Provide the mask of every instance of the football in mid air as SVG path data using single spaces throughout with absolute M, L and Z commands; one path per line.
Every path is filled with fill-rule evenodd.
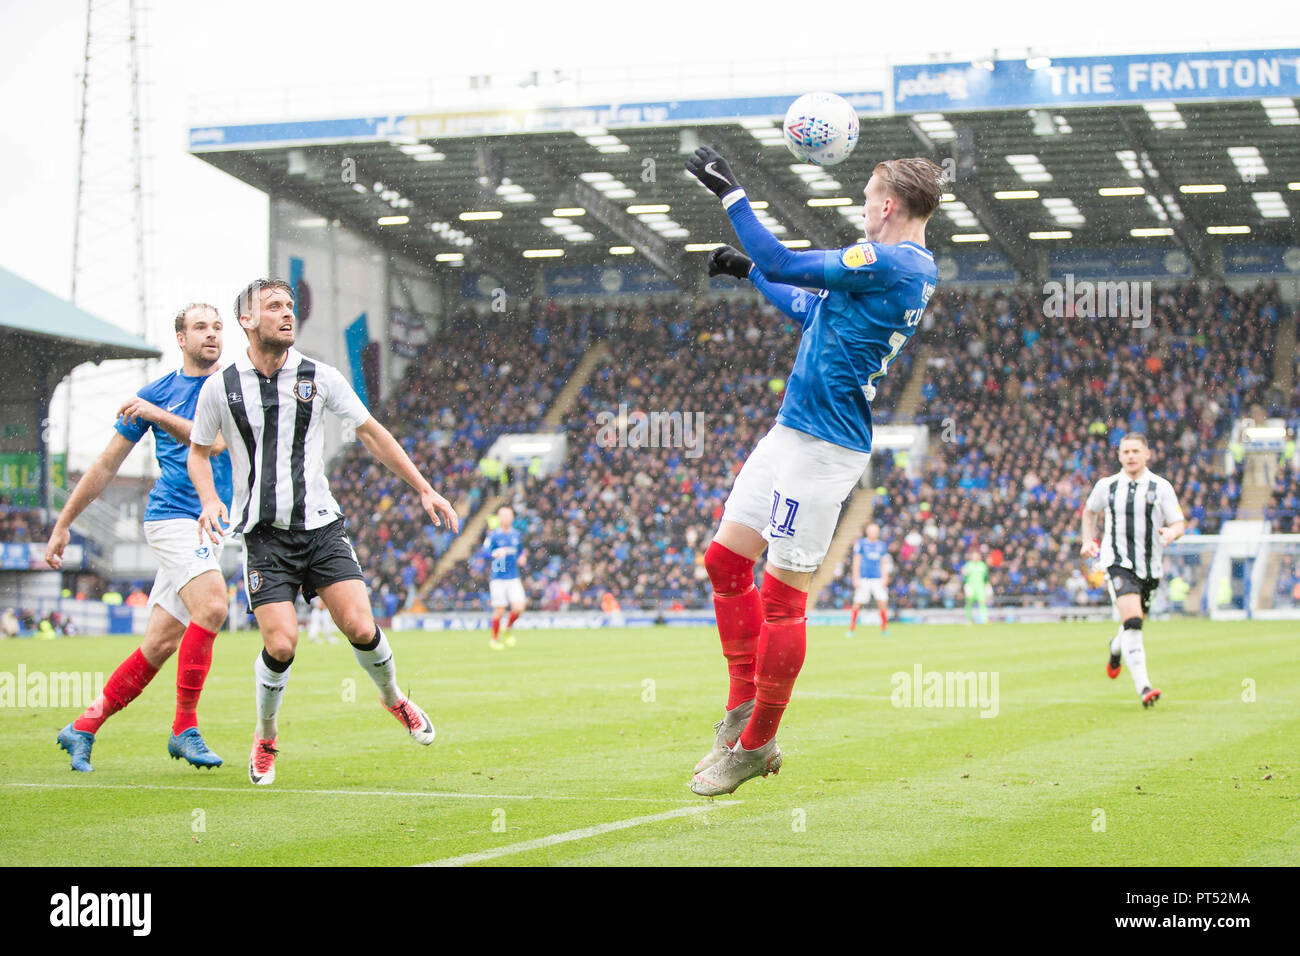
M 783 125 L 785 141 L 791 153 L 802 162 L 825 166 L 835 165 L 848 157 L 856 145 L 859 134 L 859 120 L 853 107 L 841 96 L 828 92 L 813 92 L 802 95 L 793 102 L 786 114 Z

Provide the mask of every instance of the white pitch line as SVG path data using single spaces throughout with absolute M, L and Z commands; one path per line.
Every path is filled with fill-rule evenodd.
M 741 801 L 717 801 L 702 805 L 682 808 L 657 814 L 643 816 L 582 828 L 479 852 L 444 859 L 416 865 L 423 867 L 458 867 L 573 841 L 585 839 L 628 828 L 680 817 L 703 813 L 720 806 L 729 806 L 741 803 Z
M 305 795 L 366 796 L 448 799 L 475 799 L 500 801 L 517 800 L 574 800 L 608 802 L 649 802 L 663 804 L 663 797 L 627 797 L 576 795 L 571 796 L 551 794 L 513 795 L 430 791 L 372 791 L 337 789 L 301 789 L 250 786 L 246 787 L 222 787 L 113 784 L 75 784 L 20 782 L 4 782 L 3 786 L 17 788 L 85 790 L 138 790 L 252 794 L 281 793 Z
M 1000 696 L 1002 703 L 1035 705 L 1084 704 L 1110 705 L 1128 707 L 1133 705 L 1135 699 L 1114 697 L 1110 698 L 1097 697 L 1083 698 L 1040 698 L 1011 696 L 1004 693 Z M 860 700 L 865 701 L 893 701 L 893 695 L 875 695 L 809 691 L 796 691 L 795 698 Z M 1231 703 L 1237 698 L 1209 699 L 1195 699 L 1179 697 L 1176 703 L 1199 704 Z M 902 706 L 897 709 L 912 710 L 931 709 L 929 710 L 963 710 L 978 709 L 971 706 L 963 707 L 925 707 L 914 703 L 909 706 Z M 1173 699 L 1161 698 L 1172 703 Z

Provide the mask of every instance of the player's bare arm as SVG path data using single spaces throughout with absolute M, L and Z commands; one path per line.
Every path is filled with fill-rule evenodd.
M 1185 520 L 1179 520 L 1171 523 L 1169 526 L 1158 528 L 1158 533 L 1161 539 L 1162 544 L 1166 546 L 1182 537 L 1186 529 L 1186 525 Z
M 117 414 L 128 424 L 134 424 L 138 418 L 154 423 L 181 444 L 189 444 L 193 421 L 168 412 L 138 396 L 134 396 L 120 407 Z M 223 436 L 219 435 L 212 447 L 212 454 L 219 455 L 227 448 Z
M 1097 557 L 1100 552 L 1099 539 L 1101 523 L 1104 519 L 1104 512 L 1093 512 L 1085 509 L 1082 513 L 1082 524 L 1081 535 L 1082 539 L 1081 552 L 1082 557 L 1089 559 Z
M 219 544 L 224 535 L 223 522 L 228 522 L 229 515 L 216 490 L 214 477 L 210 460 L 214 446 L 191 444 L 187 462 L 188 473 L 198 495 L 202 508 L 198 521 L 199 527 L 199 541 L 202 542 L 205 532 L 214 544 Z
M 405 482 L 420 495 L 423 508 L 437 527 L 443 526 L 444 522 L 454 532 L 459 531 L 459 519 L 454 509 L 446 499 L 432 488 L 431 484 L 424 478 L 401 446 L 386 428 L 372 417 L 356 429 L 357 436 L 372 456 Z
M 852 561 L 852 581 L 855 588 L 860 583 L 861 579 L 860 566 L 861 560 L 860 556 L 855 551 Z
M 106 448 L 86 472 L 73 490 L 60 513 L 52 530 L 45 556 L 46 564 L 58 571 L 62 564 L 62 555 L 70 539 L 70 526 L 89 504 L 96 500 L 116 474 L 135 444 L 120 434 L 114 434 Z

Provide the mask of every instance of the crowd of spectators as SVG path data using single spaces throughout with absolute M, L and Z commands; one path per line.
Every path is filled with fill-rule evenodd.
M 0 504 L 0 543 L 45 543 L 53 527 L 53 521 L 46 518 L 43 510 L 4 504 Z
M 1286 461 L 1279 466 L 1275 475 L 1271 506 L 1268 513 L 1274 533 L 1289 534 L 1300 534 L 1300 470 L 1294 461 Z
M 797 343 L 797 326 L 778 313 L 753 302 L 728 300 L 683 303 L 674 299 L 622 310 L 607 330 L 611 356 L 598 367 L 563 421 L 569 454 L 561 473 L 546 477 L 529 476 L 513 488 L 513 502 L 529 556 L 523 572 L 526 590 L 545 607 L 597 608 L 608 591 L 623 605 L 663 609 L 706 604 L 709 591 L 702 561 L 736 472 L 776 414 Z M 438 607 L 481 607 L 487 580 L 486 557 L 478 556 L 440 581 L 431 602 Z
M 915 478 L 886 452 L 872 457 L 877 519 L 885 527 L 896 569 L 892 598 L 898 606 L 960 605 L 959 569 L 973 544 L 991 565 L 994 593 L 1005 600 L 1081 602 L 1099 594 L 1078 557 L 1079 509 L 1096 479 L 1119 470 L 1115 450 L 1126 431 L 1144 431 L 1153 451 L 1151 468 L 1171 480 L 1190 519 L 1189 533 L 1212 533 L 1235 512 L 1241 477 L 1225 472 L 1223 446 L 1232 421 L 1266 401 L 1277 322 L 1288 312 L 1270 286 L 1243 293 L 1188 284 L 1157 291 L 1149 326 L 1125 320 L 1046 315 L 1041 295 L 940 293 L 932 301 L 918 339 L 928 350 L 919 420 L 931 428 L 929 455 Z M 586 346 L 599 339 L 611 349 L 564 418 L 569 457 L 556 475 L 519 475 L 508 489 L 528 556 L 521 573 L 531 601 L 546 608 L 597 608 L 609 592 L 625 607 L 707 606 L 710 591 L 702 560 L 736 471 L 776 416 L 799 337 L 796 325 L 755 300 L 674 299 L 591 309 L 535 303 L 498 317 L 462 313 L 433 340 L 381 414 L 420 466 L 466 515 L 493 490 L 477 469 L 478 458 L 501 431 L 536 429 Z M 407 606 L 451 537 L 428 526 L 413 495 L 355 448 L 336 464 L 332 486 L 353 523 L 358 555 L 391 610 Z M 483 608 L 487 589 L 486 559 L 480 555 L 451 569 L 425 601 L 433 609 Z M 872 407 L 883 422 L 906 386 L 917 343 L 892 368 Z M 638 424 L 650 413 L 663 413 L 675 447 L 638 447 Z M 842 605 L 851 591 L 845 573 L 822 602 Z
M 922 389 L 925 420 L 934 435 L 921 475 L 909 479 L 901 469 L 890 469 L 881 476 L 877 505 L 883 521 L 892 525 L 894 559 L 900 570 L 893 583 L 893 599 L 905 607 L 960 603 L 959 569 L 970 546 L 979 547 L 992 568 L 991 586 L 1002 597 L 1058 603 L 1077 601 L 1085 578 L 1078 555 L 1079 511 L 1096 480 L 1119 470 L 1115 450 L 1126 431 L 1145 432 L 1153 453 L 1150 468 L 1170 480 L 1189 519 L 1189 533 L 1213 533 L 1235 512 L 1241 477 L 1223 473 L 1223 444 L 1234 420 L 1261 401 L 1270 378 L 1277 323 L 1285 310 L 1273 288 L 1261 287 L 1243 294 L 1188 284 L 1157 293 L 1150 326 L 1136 329 L 1126 320 L 1045 316 L 1041 299 L 1030 295 L 965 296 L 941 294 L 931 306 L 937 325 L 929 341 L 933 354 Z
M 608 315 L 543 301 L 526 301 L 504 312 L 465 310 L 451 315 L 434 340 L 412 359 L 398 388 L 375 414 L 393 433 L 420 470 L 457 509 L 462 522 L 468 520 L 486 497 L 498 490 L 480 471 L 479 463 L 494 440 L 503 433 L 538 430 L 544 414 L 593 339 L 606 333 Z M 346 516 L 360 563 L 369 572 L 377 605 L 388 614 L 408 606 L 454 536 L 445 528 L 434 528 L 421 508 L 418 496 L 357 444 L 335 460 L 330 478 L 332 490 Z
M 49 611 L 42 617 L 35 610 L 6 607 L 0 613 L 0 639 L 23 637 L 34 635 L 46 638 L 61 636 L 74 636 L 78 633 L 75 625 L 68 616 L 54 610 Z

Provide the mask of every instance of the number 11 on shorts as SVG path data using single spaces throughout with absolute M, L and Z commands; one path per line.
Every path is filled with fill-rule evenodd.
M 773 490 L 773 501 L 769 524 L 772 536 L 777 537 L 792 538 L 795 533 L 793 523 L 799 507 L 799 502 L 795 500 L 784 498 L 784 517 L 778 522 L 783 500 L 779 492 Z

